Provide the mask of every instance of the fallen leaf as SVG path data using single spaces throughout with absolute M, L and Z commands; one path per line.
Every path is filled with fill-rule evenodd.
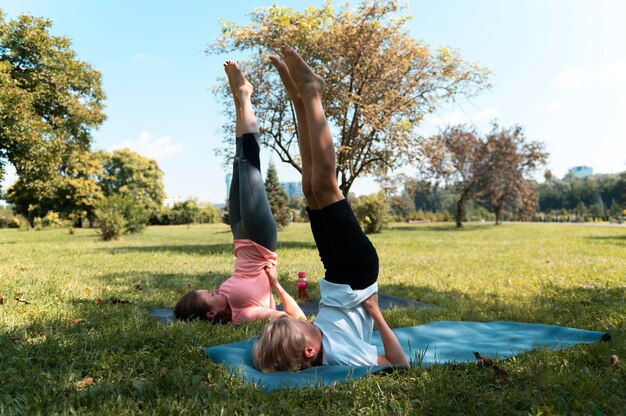
M 90 287 L 85 287 L 83 290 L 84 292 L 89 293 L 93 291 L 94 289 Z
M 76 325 L 81 322 L 85 322 L 87 320 L 84 318 L 78 318 L 76 319 L 75 319 L 71 321 L 71 325 Z
M 102 302 L 102 300 L 98 298 L 95 300 L 95 304 L 100 305 Z
M 11 336 L 10 339 L 12 341 L 19 341 L 23 340 L 23 337 L 19 336 Z
M 3 305 L 4 304 L 4 300 L 3 296 L 0 295 L 0 305 Z
M 111 300 L 112 305 L 113 304 L 128 304 L 131 303 L 127 300 L 124 300 L 116 298 L 115 298 Z
M 490 357 L 481 355 L 479 352 L 473 352 L 479 365 L 486 366 L 484 367 L 489 367 L 493 365 L 493 361 Z
M 27 304 L 31 304 L 30 302 L 22 298 L 18 297 L 16 297 L 15 300 L 22 303 Z
M 610 360 L 610 368 L 617 368 L 620 361 L 618 356 L 616 355 L 611 355 Z
M 507 281 L 508 285 L 513 285 L 513 283 L 512 279 L 508 279 Z
M 80 380 L 75 383 L 76 387 L 76 388 L 81 389 L 93 383 L 94 381 L 95 380 L 91 377 L 86 377 L 81 380 Z
M 158 375 L 162 377 L 166 375 L 168 371 L 169 370 L 165 367 L 163 367 L 159 369 L 158 374 Z
M 509 373 L 499 367 L 500 366 L 493 365 L 492 368 L 493 368 L 496 375 L 496 383 L 501 383 L 508 380 L 510 376 L 509 377 Z
M 30 315 L 39 312 L 39 310 L 37 309 L 26 309 L 28 310 L 23 310 L 19 312 L 22 315 Z

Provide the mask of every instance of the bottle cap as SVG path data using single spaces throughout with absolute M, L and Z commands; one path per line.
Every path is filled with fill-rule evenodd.
M 300 272 L 298 272 L 298 278 L 306 278 L 307 276 L 306 277 L 306 272 L 302 271 Z

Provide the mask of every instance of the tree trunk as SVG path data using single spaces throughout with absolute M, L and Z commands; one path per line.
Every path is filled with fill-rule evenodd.
M 496 207 L 494 211 L 495 217 L 495 225 L 497 225 L 501 224 L 500 218 L 501 214 L 501 207 Z
M 456 227 L 461 229 L 462 225 L 462 221 L 464 214 L 464 212 L 465 196 L 462 196 L 457 203 L 457 211 L 455 219 L 456 219 Z

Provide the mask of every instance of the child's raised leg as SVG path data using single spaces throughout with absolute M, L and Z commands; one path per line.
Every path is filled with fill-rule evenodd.
M 324 81 L 312 71 L 296 51 L 289 46 L 283 46 L 282 50 L 286 65 L 297 89 L 304 108 L 308 130 L 308 136 L 311 152 L 312 169 L 311 176 L 311 185 L 313 194 L 317 200 L 320 208 L 330 205 L 345 198 L 337 184 L 334 146 L 329 126 L 326 119 L 321 100 L 324 87 Z

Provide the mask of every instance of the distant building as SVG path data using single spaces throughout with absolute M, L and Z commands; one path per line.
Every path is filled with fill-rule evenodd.
M 304 197 L 303 191 L 302 190 L 302 186 L 301 182 L 281 182 L 281 185 L 287 194 L 289 198 L 298 197 Z
M 593 175 L 593 170 L 591 167 L 585 166 L 575 166 L 577 167 L 570 168 L 567 174 L 571 174 L 575 176 L 575 177 L 582 178 Z
M 225 177 L 226 187 L 226 195 L 227 199 L 229 198 L 230 188 L 231 188 L 232 176 L 231 174 L 227 174 Z

